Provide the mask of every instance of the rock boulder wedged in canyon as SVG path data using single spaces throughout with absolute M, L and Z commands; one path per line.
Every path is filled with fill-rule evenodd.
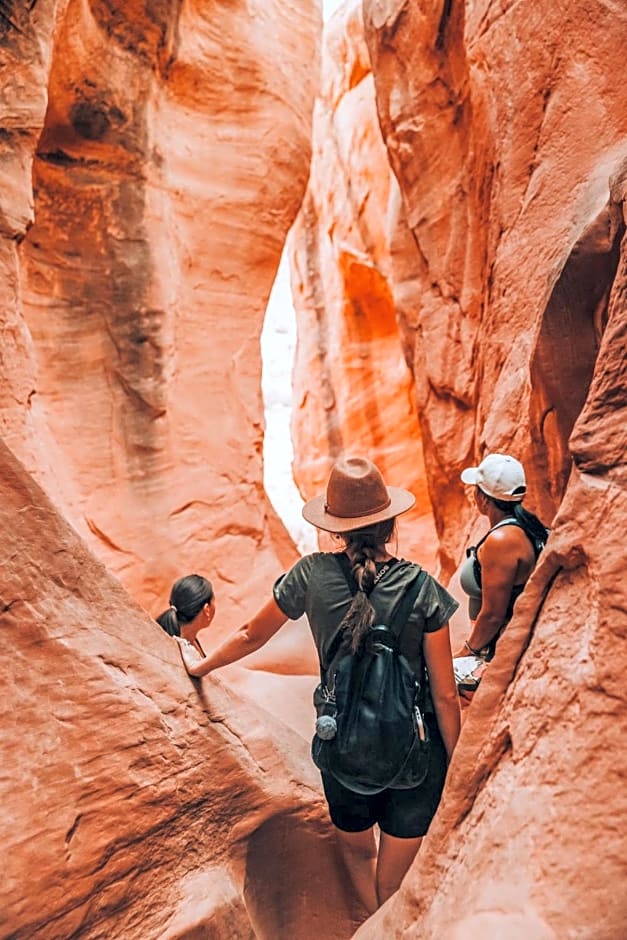
M 322 934 L 348 938 L 354 927 L 344 898 L 318 775 L 310 761 L 307 742 L 279 722 L 229 691 L 219 676 L 195 682 L 186 675 L 174 641 L 152 622 L 94 557 L 4 445 L 0 444 L 0 519 L 3 531 L 12 533 L 0 567 L 0 635 L 3 647 L 5 702 L 2 742 L 1 818 L 4 862 L 0 909 L 0 935 L 18 940 L 57 940 L 61 937 L 161 940 L 198 936 L 312 940 Z
M 372 74 L 363 35 L 360 3 L 345 4 L 325 27 L 321 89 L 314 111 L 314 146 L 309 186 L 302 208 L 291 234 L 292 280 L 298 327 L 298 341 L 294 371 L 294 410 L 292 422 L 295 446 L 294 477 L 306 499 L 323 491 L 333 460 L 343 453 L 366 453 L 377 463 L 390 484 L 407 487 L 418 497 L 414 512 L 398 522 L 402 552 L 432 568 L 436 544 L 424 472 L 420 431 L 417 419 L 412 380 L 398 332 L 388 230 L 390 207 L 394 204 L 395 186 L 376 118 Z
M 267 597 L 272 581 L 295 557 L 295 550 L 265 496 L 262 483 L 263 406 L 261 400 L 259 338 L 267 300 L 287 232 L 300 205 L 309 170 L 311 117 L 319 66 L 320 8 L 315 0 L 291 6 L 274 0 L 240 5 L 166 2 L 152 9 L 115 2 L 69 0 L 55 21 L 37 5 L 30 14 L 50 63 L 48 81 L 43 64 L 31 84 L 33 49 L 23 46 L 14 63 L 22 90 L 10 107 L 39 110 L 24 148 L 25 172 L 13 183 L 33 222 L 19 248 L 14 277 L 22 286 L 12 305 L 16 328 L 25 339 L 4 368 L 14 392 L 11 415 L 36 407 L 53 443 L 46 451 L 56 475 L 46 478 L 27 440 L 14 433 L 10 442 L 100 557 L 134 595 L 155 614 L 165 605 L 173 578 L 196 569 L 214 579 L 224 615 L 237 622 Z M 21 369 L 26 367 L 28 334 L 22 316 L 33 338 L 36 367 L 28 364 L 29 388 L 22 393 Z M 48 104 L 42 134 L 36 125 L 47 93 Z M 32 191 L 28 171 L 36 145 Z

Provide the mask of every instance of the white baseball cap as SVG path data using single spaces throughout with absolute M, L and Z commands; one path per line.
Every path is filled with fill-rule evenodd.
M 494 453 L 485 457 L 477 467 L 469 467 L 463 470 L 461 474 L 462 483 L 479 486 L 483 492 L 496 499 L 506 501 L 521 501 L 526 494 L 526 481 L 523 466 L 519 461 L 508 455 Z

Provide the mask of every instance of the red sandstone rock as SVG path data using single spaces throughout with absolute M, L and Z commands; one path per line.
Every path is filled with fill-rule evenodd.
M 4 866 L 0 900 L 0 934 L 19 940 L 54 940 L 59 937 L 169 939 L 197 936 L 314 939 L 323 934 L 348 938 L 352 929 L 317 775 L 304 739 L 228 689 L 219 676 L 193 683 L 184 671 L 176 645 L 127 595 L 117 580 L 106 572 L 4 445 L 0 445 L 0 521 L 3 533 L 11 532 L 0 568 L 0 626 L 5 678 L 1 796 Z
M 30 83 L 32 46 L 20 46 L 21 95 L 35 115 L 19 155 L 25 172 L 11 171 L 19 198 L 18 234 L 23 237 L 27 212 L 35 217 L 19 252 L 20 296 L 11 300 L 17 347 L 4 367 L 17 401 L 11 405 L 11 442 L 102 560 L 155 615 L 165 606 L 170 583 L 183 573 L 199 569 L 215 580 L 225 628 L 237 622 L 266 598 L 273 580 L 297 555 L 263 493 L 259 336 L 266 304 L 286 234 L 299 207 L 309 168 L 311 115 L 318 76 L 319 8 L 312 0 L 294 7 L 274 0 L 244 5 L 163 4 L 151 12 L 134 4 L 69 2 L 52 41 L 51 14 L 31 13 L 51 66 L 46 117 L 34 164 L 34 198 L 27 183 L 46 91 L 45 62 Z M 43 477 L 43 464 L 21 430 L 29 402 L 35 404 L 54 442 L 55 479 Z M 33 338 L 38 369 L 31 364 L 23 313 Z
M 407 218 L 418 250 L 413 311 L 408 303 L 403 315 L 416 335 L 415 374 L 429 482 L 441 545 L 443 571 L 453 572 L 465 541 L 470 511 L 458 486 L 459 470 L 486 451 L 502 449 L 517 454 L 530 469 L 530 503 L 550 520 L 563 494 L 570 466 L 567 441 L 591 379 L 616 267 L 620 227 L 611 226 L 607 213 L 607 179 L 623 155 L 627 115 L 624 96 L 611 77 L 625 38 L 624 20 L 605 5 L 572 0 L 565 22 L 562 8 L 502 9 L 496 5 L 403 3 L 365 0 L 364 17 L 375 82 L 378 112 L 390 159 L 401 186 Z
M 415 368 L 427 468 L 442 540 L 443 567 L 454 568 L 474 521 L 457 484 L 460 467 L 489 450 L 502 449 L 520 456 L 529 471 L 529 505 L 552 523 L 552 536 L 467 716 L 439 814 L 399 894 L 355 936 L 451 940 L 468 935 L 617 940 L 625 924 L 621 861 L 625 856 L 622 740 L 626 730 L 621 654 L 616 640 L 625 630 L 624 540 L 615 527 L 625 515 L 625 326 L 626 322 L 625 147 L 627 104 L 614 78 L 627 32 L 623 13 L 608 5 L 573 2 L 566 8 L 417 3 L 365 1 L 364 11 L 381 123 L 420 257 L 415 276 L 417 304 L 406 330 L 416 329 Z
M 47 86 L 52 55 L 55 23 L 65 7 L 65 2 L 50 2 L 29 14 L 27 4 L 7 4 L 0 22 L 0 323 L 3 353 L 0 359 L 0 434 L 7 444 L 20 453 L 27 467 L 56 491 L 60 502 L 64 503 L 63 471 L 59 465 L 37 394 L 37 375 L 36 358 L 31 337 L 22 315 L 22 281 L 19 262 L 19 246 L 34 218 L 32 182 L 33 157 L 44 121 L 47 99 Z
M 433 567 L 436 541 L 424 472 L 421 440 L 411 376 L 398 332 L 390 243 L 407 224 L 394 210 L 396 190 L 374 110 L 373 80 L 361 22 L 361 4 L 352 2 L 334 16 L 325 32 L 321 89 L 314 112 L 314 148 L 308 193 L 292 234 L 292 275 L 298 326 L 298 343 L 294 375 L 294 401 L 295 478 L 306 499 L 323 490 L 332 461 L 341 453 L 367 453 L 376 461 L 390 484 L 406 486 L 417 495 L 417 509 L 399 522 L 399 547 L 402 553 Z
M 421 434 L 410 433 L 412 450 L 422 444 L 445 570 L 453 570 L 475 520 L 458 483 L 459 468 L 488 449 L 512 449 L 529 467 L 530 505 L 554 523 L 551 540 L 468 715 L 441 810 L 399 895 L 357 935 L 451 939 L 475 934 L 617 940 L 626 921 L 622 889 L 625 712 L 620 641 L 625 623 L 625 355 L 626 287 L 624 146 L 627 112 L 620 81 L 625 29 L 615 4 L 522 5 L 433 4 L 366 0 L 366 30 L 383 133 L 404 201 L 396 198 L 367 103 L 361 97 L 364 150 L 353 136 L 356 162 L 381 169 L 358 193 L 366 240 L 340 203 L 326 216 L 332 239 L 337 210 L 346 244 L 323 275 L 308 271 L 315 293 L 328 283 L 377 301 L 364 320 L 386 357 L 401 342 L 416 384 Z M 295 157 L 296 188 L 272 137 L 271 180 L 258 178 L 261 132 L 275 127 L 246 106 L 255 56 L 247 59 L 237 128 L 246 140 L 224 208 L 195 161 L 211 132 L 232 156 L 215 85 L 202 73 L 214 35 L 199 6 L 187 5 L 179 30 L 97 3 L 72 4 L 60 28 L 53 73 L 50 106 L 37 164 L 37 218 L 17 267 L 15 245 L 27 226 L 29 196 L 21 183 L 2 203 L 4 316 L 13 350 L 3 361 L 2 428 L 42 479 L 46 472 L 45 417 L 60 443 L 57 479 L 47 483 L 58 504 L 66 491 L 69 517 L 78 528 L 87 507 L 95 545 L 109 541 L 103 557 L 132 586 L 149 552 L 162 553 L 140 596 L 156 598 L 172 575 L 163 564 L 185 546 L 184 563 L 216 568 L 225 606 L 237 595 L 225 579 L 247 579 L 251 610 L 271 571 L 289 562 L 290 548 L 277 560 L 270 549 L 272 521 L 258 496 L 260 415 L 256 343 L 263 300 L 307 167 Z M 328 826 L 304 739 L 306 716 L 289 705 L 311 681 L 302 667 L 297 692 L 285 680 L 233 668 L 227 680 L 259 696 L 253 709 L 214 677 L 192 687 L 167 639 L 91 556 L 3 447 L 0 516 L 9 538 L 0 572 L 0 611 L 11 709 L 5 723 L 3 935 L 18 937 L 180 937 L 207 930 L 271 937 L 343 936 L 348 920 L 329 865 Z M 343 100 L 370 82 L 353 12 L 336 85 Z M 43 54 L 27 87 L 39 96 L 46 83 L 53 6 L 37 4 L 34 24 Z M 28 167 L 43 111 L 40 98 L 14 133 L 20 174 Z M 343 358 L 336 355 L 334 375 L 349 428 L 364 432 L 350 399 Z M 42 369 L 39 387 L 21 319 L 20 275 Z M 259 711 L 274 698 L 282 681 L 292 731 Z M 230 210 L 237 197 L 254 207 L 255 239 Z M 298 116 L 287 139 L 303 142 L 308 102 L 299 85 Z M 387 203 L 391 219 L 385 228 L 364 197 L 370 190 Z M 360 341 L 342 319 L 325 327 L 359 351 Z M 223 329 L 230 358 L 197 346 Z M 262 8 L 244 31 L 252 47 L 267 28 Z M 192 474 L 192 500 L 180 503 L 180 468 Z M 217 28 L 242 42 L 242 21 L 226 19 Z M 233 79 L 240 59 L 209 55 Z M 216 397 L 229 403 L 228 428 L 218 422 Z M 274 173 L 282 180 L 281 196 L 265 202 Z M 157 508 L 172 485 L 168 527 Z M 216 166 L 216 186 L 231 185 L 223 161 Z M 218 533 L 219 567 L 204 532 Z M 84 385 L 74 384 L 68 361 L 80 364 Z M 242 302 L 242 323 L 232 326 L 234 296 Z M 104 401 L 111 418 L 104 428 L 94 416 Z M 245 468 L 234 443 L 240 435 L 247 447 Z M 394 400 L 384 406 L 401 428 Z M 70 227 L 78 205 L 83 225 Z M 19 224 L 6 224 L 8 205 Z

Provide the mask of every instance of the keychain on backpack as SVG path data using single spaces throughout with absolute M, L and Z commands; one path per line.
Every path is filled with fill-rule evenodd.
M 331 740 L 336 736 L 337 730 L 337 723 L 335 717 L 331 715 L 323 715 L 318 717 L 315 723 L 315 734 L 322 740 Z
M 315 734 L 322 740 L 332 740 L 337 734 L 336 707 L 334 694 L 325 687 L 323 687 L 320 692 L 324 697 L 324 702 L 321 707 L 321 711 L 315 723 Z

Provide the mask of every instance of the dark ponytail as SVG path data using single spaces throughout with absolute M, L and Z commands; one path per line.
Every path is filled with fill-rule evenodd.
M 170 595 L 170 606 L 156 619 L 160 626 L 171 636 L 181 636 L 181 626 L 194 620 L 206 603 L 210 603 L 214 595 L 211 583 L 206 578 L 193 574 L 181 578 L 174 583 Z
M 180 637 L 180 628 L 175 608 L 171 606 L 160 615 L 160 616 L 156 618 L 157 623 L 163 628 L 168 635 L 173 636 Z
M 535 543 L 543 546 L 545 544 L 549 534 L 549 530 L 536 515 L 523 508 L 522 503 L 502 500 L 499 500 L 486 494 L 484 494 L 496 507 L 502 511 L 512 515 L 523 529 L 527 532 L 531 540 Z
M 376 583 L 376 567 L 374 559 L 377 553 L 381 552 L 393 536 L 395 528 L 395 518 L 365 528 L 344 534 L 345 550 L 352 566 L 352 573 L 357 586 L 357 590 L 350 607 L 340 625 L 340 629 L 344 630 L 344 639 L 342 643 L 342 650 L 357 653 L 361 650 L 365 637 L 374 623 L 376 613 L 368 597 Z

